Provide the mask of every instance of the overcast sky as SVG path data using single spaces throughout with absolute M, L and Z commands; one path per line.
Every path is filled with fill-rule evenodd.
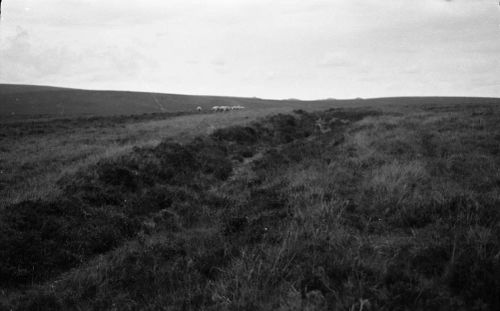
M 0 28 L 0 83 L 17 83 L 50 85 L 97 89 L 143 90 L 173 93 L 254 96 L 266 98 L 298 98 L 302 99 L 368 97 L 407 95 L 441 95 L 500 96 L 500 7 L 497 0 L 219 0 L 4 0 Z

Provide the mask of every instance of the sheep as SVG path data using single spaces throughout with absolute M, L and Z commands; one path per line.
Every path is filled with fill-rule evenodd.
M 199 112 L 203 111 L 202 110 L 202 107 L 200 106 L 199 106 L 195 109 Z
M 212 111 L 217 112 L 225 112 L 233 110 L 240 110 L 246 108 L 242 106 L 237 105 L 239 106 L 214 106 L 212 107 Z

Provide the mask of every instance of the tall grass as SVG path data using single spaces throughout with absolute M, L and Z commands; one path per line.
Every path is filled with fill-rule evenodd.
M 125 118 L 123 122 L 116 117 L 91 119 L 70 119 L 57 126 L 50 122 L 40 121 L 30 121 L 4 125 L 6 131 L 13 134 L 0 138 L 0 209 L 10 204 L 26 200 L 43 199 L 57 195 L 56 181 L 66 174 L 71 174 L 81 168 L 97 163 L 99 160 L 128 153 L 135 147 L 144 147 L 158 145 L 163 139 L 171 138 L 181 142 L 186 142 L 198 135 L 206 135 L 221 127 L 245 124 L 263 116 L 281 111 L 290 111 L 289 107 L 239 111 L 224 114 L 198 114 L 173 117 L 168 116 L 164 119 L 159 119 L 153 115 L 151 120 L 145 118 Z M 39 131 L 33 131 L 34 127 L 39 127 Z
M 190 310 L 497 310 L 500 306 L 500 252 L 499 171 L 498 150 L 500 111 L 489 106 L 455 106 L 440 110 L 431 105 L 380 110 L 349 109 L 310 113 L 299 111 L 291 115 L 277 115 L 254 123 L 222 129 L 182 145 L 137 149 L 117 162 L 98 161 L 91 174 L 82 174 L 68 190 L 84 201 L 128 216 L 124 219 L 137 220 L 137 227 L 125 241 L 98 251 L 73 269 L 35 285 L 21 298 L 12 297 L 7 304 L 17 309 Z M 316 127 L 318 118 L 329 130 Z M 180 168 L 171 177 L 169 167 Z M 230 175 L 223 164 L 230 164 Z M 102 194 L 95 189 L 109 189 Z

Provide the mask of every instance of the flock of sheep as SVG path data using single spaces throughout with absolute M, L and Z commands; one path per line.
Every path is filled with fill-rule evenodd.
M 241 110 L 245 108 L 246 107 L 238 105 L 236 106 L 214 106 L 210 109 L 214 112 L 225 112 L 233 110 Z M 204 109 L 200 106 L 198 106 L 197 109 L 198 112 L 202 111 Z
M 217 112 L 225 112 L 233 110 L 240 110 L 246 108 L 242 106 L 237 105 L 239 106 L 214 106 L 212 107 L 212 111 Z

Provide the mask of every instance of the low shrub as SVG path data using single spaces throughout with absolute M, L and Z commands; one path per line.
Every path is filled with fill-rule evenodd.
M 253 127 L 249 126 L 234 126 L 230 127 L 216 130 L 211 136 L 216 139 L 224 141 L 233 142 L 243 145 L 249 145 L 256 144 L 260 138 L 258 133 Z
M 92 209 L 81 205 L 76 202 L 67 200 L 55 202 L 25 202 L 11 206 L 4 210 L 0 217 L 1 228 L 0 241 L 0 273 L 2 286 L 41 280 L 60 272 L 80 263 L 90 256 L 108 250 L 131 237 L 134 230 L 139 225 L 132 219 L 126 218 L 122 213 L 112 209 Z

